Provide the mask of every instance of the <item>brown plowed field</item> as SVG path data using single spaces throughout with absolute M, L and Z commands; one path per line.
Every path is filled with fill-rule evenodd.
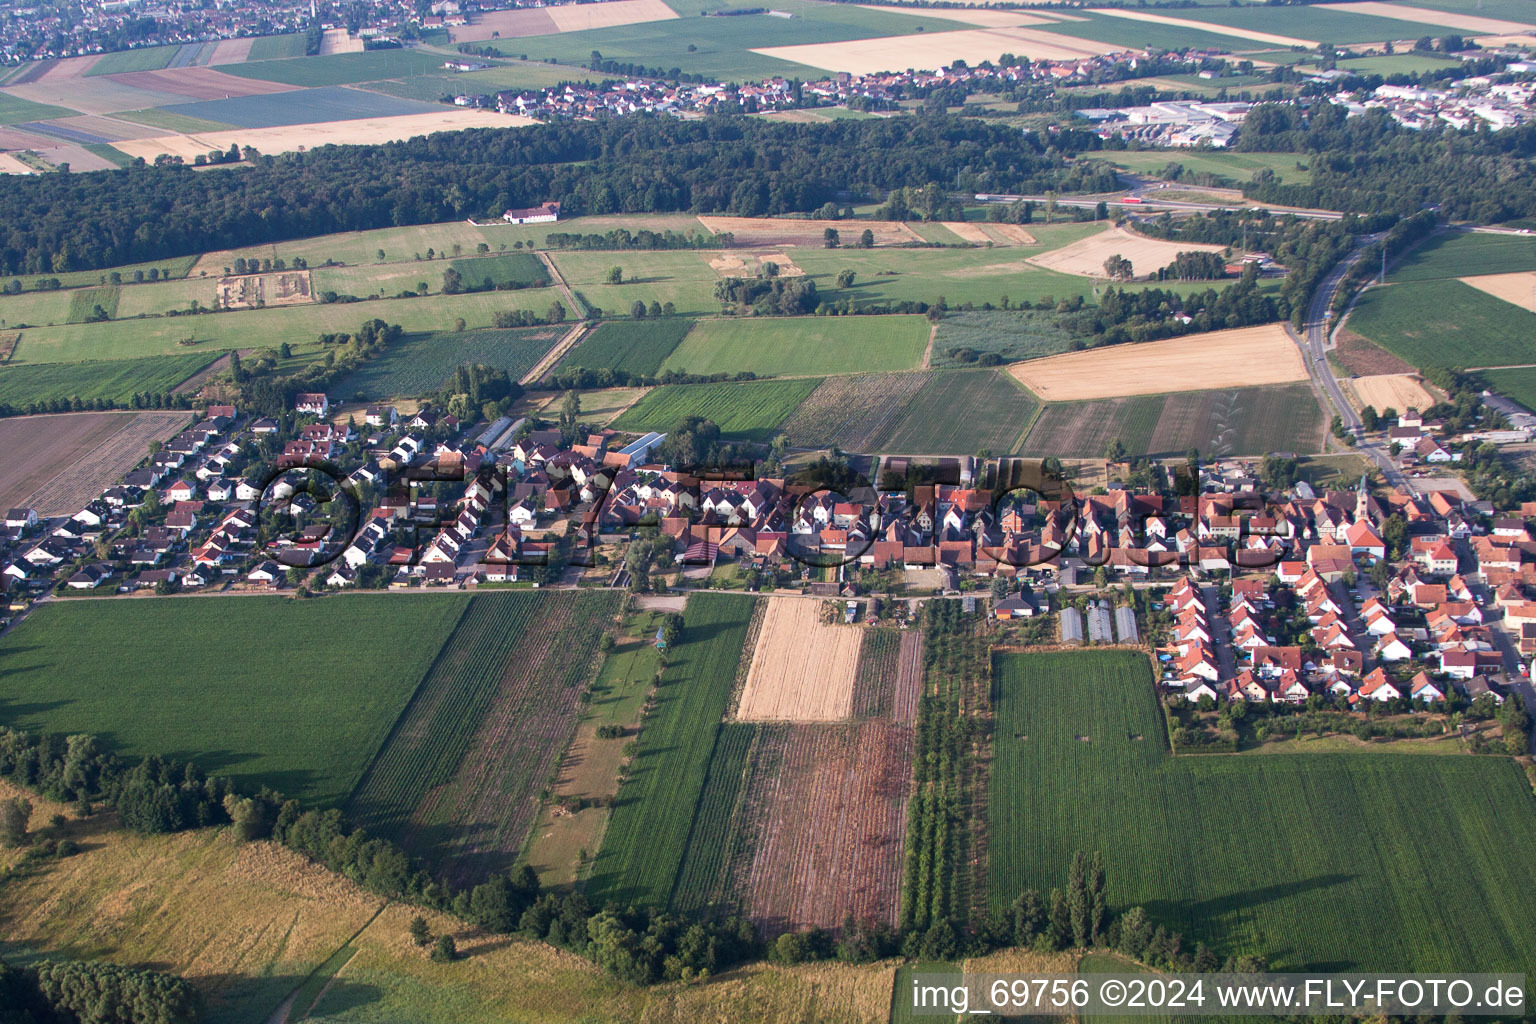
M 744 894 L 744 912 L 769 935 L 812 927 L 837 928 L 850 910 L 857 920 L 897 923 L 908 784 L 913 753 L 913 729 L 908 725 L 872 721 L 855 725 L 766 727 L 760 739 L 743 805 L 743 825 L 756 839 L 753 855 L 734 888 Z
M 230 75 L 207 67 L 185 67 L 170 69 L 122 73 L 110 76 L 114 81 L 142 89 L 171 93 L 199 100 L 206 100 L 293 91 L 297 86 Z
M 915 723 L 918 716 L 918 708 L 922 693 L 923 656 L 924 648 L 922 633 L 914 629 L 902 632 L 892 714 L 896 722 Z
M 1414 372 L 1414 367 L 1399 357 L 1376 345 L 1343 326 L 1337 333 L 1337 345 L 1331 354 L 1332 359 L 1351 373 L 1360 376 Z
M 17 417 L 0 420 L 0 507 L 34 507 L 42 517 L 74 514 L 147 455 L 150 441 L 167 439 L 189 420 L 189 414 L 174 412 L 91 412 Z
M 854 685 L 864 630 L 846 625 L 824 625 L 820 620 L 821 601 L 794 598 L 770 598 L 737 710 L 737 717 L 744 721 L 779 721 L 822 722 L 846 719 L 852 714 Z

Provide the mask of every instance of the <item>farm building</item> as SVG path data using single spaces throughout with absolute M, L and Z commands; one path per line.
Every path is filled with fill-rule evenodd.
M 610 465 L 616 462 L 624 468 L 633 468 L 646 463 L 652 451 L 666 439 L 666 434 L 650 431 L 615 453 L 610 453 L 605 461 Z
M 1087 623 L 1089 639 L 1093 643 L 1106 642 L 1113 642 L 1114 637 L 1111 617 L 1107 602 L 1090 602 L 1087 614 Z
M 538 207 L 522 209 L 509 209 L 504 212 L 503 219 L 507 223 L 517 225 L 556 222 L 559 217 L 561 204 L 557 202 L 547 202 Z
M 1126 605 L 1115 609 L 1115 618 L 1116 630 L 1120 643 L 1129 643 L 1133 644 L 1138 642 L 1138 630 L 1134 610 Z
M 1060 615 L 1060 625 L 1061 641 L 1065 644 L 1081 645 L 1083 641 L 1083 626 L 1081 613 L 1076 608 L 1068 607 L 1063 609 Z

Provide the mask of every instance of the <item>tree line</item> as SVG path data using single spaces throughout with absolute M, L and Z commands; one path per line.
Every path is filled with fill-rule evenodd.
M 842 121 L 807 126 L 723 114 L 690 121 L 644 115 L 612 120 L 449 132 L 374 146 L 324 146 L 302 153 L 253 156 L 251 167 L 239 174 L 203 174 L 181 165 L 144 166 L 90 173 L 6 177 L 0 185 L 0 274 L 61 273 L 276 242 L 322 234 L 477 217 L 497 218 L 508 208 L 559 200 L 566 215 L 678 211 L 758 216 L 812 211 L 852 193 L 878 193 L 930 182 L 960 192 L 1041 192 L 1074 187 L 1110 188 L 1108 170 L 1070 166 L 1060 150 L 1036 136 L 973 119 L 942 116 Z
M 202 999 L 195 988 L 180 978 L 154 971 L 79 960 L 46 960 L 29 967 L 13 967 L 0 960 L 0 1024 L 194 1024 L 202 1018 Z

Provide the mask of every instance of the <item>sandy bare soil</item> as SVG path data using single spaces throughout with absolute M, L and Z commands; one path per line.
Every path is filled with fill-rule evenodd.
M 984 231 L 980 225 L 967 222 L 941 222 L 941 226 L 945 228 L 965 241 L 977 244 L 985 244 L 993 239 Z
M 1529 32 L 1536 28 L 1536 11 L 1532 11 L 1533 19 L 1531 24 L 1460 13 L 1455 13 L 1375 0 L 1317 5 L 1312 10 L 1370 15 L 1464 31 L 1499 35 Z
M 572 32 L 616 27 L 647 22 L 676 19 L 680 16 L 662 0 L 608 0 L 602 3 L 580 4 L 573 3 L 557 5 L 547 9 L 559 32 Z
M 1462 282 L 1493 296 L 1521 307 L 1529 311 L 1536 312 L 1536 272 L 1514 272 L 1510 273 L 1472 276 L 1460 278 Z
M 909 69 L 935 70 L 958 58 L 974 64 L 984 61 L 997 61 L 1004 52 L 1022 55 L 1034 60 L 1070 60 L 1124 49 L 1113 45 L 1020 26 L 1009 26 L 926 33 L 830 43 L 801 44 L 754 49 L 759 54 L 830 71 L 866 74 Z
M 318 53 L 322 55 L 356 52 L 363 52 L 365 48 L 364 41 L 361 37 L 351 37 L 345 28 L 328 29 L 323 32 Z
M 1091 11 L 1095 14 L 1119 17 L 1145 22 L 1207 32 L 1285 47 L 1298 46 L 1313 48 L 1317 46 L 1316 41 L 1204 22 L 1191 18 L 1170 17 L 1143 11 L 1124 8 L 1096 8 Z
M 309 270 L 300 270 L 257 275 L 234 276 L 223 278 L 218 282 L 216 295 L 222 308 L 236 309 L 303 304 L 313 301 Z
M 1505 47 L 1536 47 L 1536 34 L 1528 33 L 1476 37 L 1474 41 L 1480 46 L 1486 49 L 1495 49 Z
M 1008 371 L 1040 397 L 1048 401 L 1067 401 L 1198 390 L 1268 385 L 1306 380 L 1308 375 L 1299 350 L 1279 323 L 1192 335 L 1149 343 L 1114 345 L 1027 361 L 1010 366 Z
M 181 156 L 188 162 L 213 150 L 227 151 L 231 145 L 251 146 L 266 154 L 303 150 L 329 144 L 375 144 L 439 132 L 485 127 L 505 128 L 533 124 L 534 120 L 517 115 L 503 115 L 492 111 L 447 107 L 439 112 L 255 129 L 237 129 L 188 135 L 183 134 L 117 142 L 112 145 L 126 154 L 151 161 L 162 152 Z
M 853 626 L 821 624 L 819 601 L 794 598 L 770 598 L 738 708 L 737 718 L 748 721 L 838 721 L 851 715 L 855 677 L 864 631 Z
M 8 418 L 0 422 L 0 507 L 34 507 L 42 517 L 75 513 L 148 454 L 149 441 L 169 438 L 191 418 L 184 412 L 92 412 Z
M 1225 247 L 1217 245 L 1167 241 L 1145 237 L 1119 226 L 1089 236 L 1063 247 L 1028 258 L 1032 264 L 1060 272 L 1092 277 L 1106 277 L 1104 263 L 1107 258 L 1117 254 L 1131 261 L 1133 275 L 1145 277 L 1170 264 L 1182 252 L 1222 252 Z
M 863 230 L 871 230 L 876 246 L 922 242 L 921 238 L 903 223 L 886 221 L 847 221 L 779 218 L 753 218 L 698 216 L 698 221 L 710 232 L 731 232 L 734 236 L 734 244 L 741 247 L 797 245 L 824 246 L 824 229 L 832 228 L 848 235 L 842 239 L 843 245 L 854 246 Z
M 520 9 L 483 12 L 474 15 L 473 24 L 454 27 L 449 30 L 453 42 L 480 41 L 495 38 L 507 39 L 541 35 L 556 34 L 558 30 L 547 8 L 526 8 Z
M 222 40 L 218 42 L 208 63 L 214 66 L 228 64 L 241 63 L 247 60 L 255 38 L 247 38 Z
M 1358 398 L 1360 407 L 1372 406 L 1379 412 L 1389 407 L 1401 411 L 1407 408 L 1425 409 L 1436 401 L 1415 376 L 1410 374 L 1387 374 L 1354 378 L 1347 382 Z
M 197 100 L 210 100 L 244 96 L 270 94 L 296 90 L 297 86 L 231 75 L 206 67 L 190 67 L 126 73 L 110 76 L 113 81 L 139 88 L 177 94 Z

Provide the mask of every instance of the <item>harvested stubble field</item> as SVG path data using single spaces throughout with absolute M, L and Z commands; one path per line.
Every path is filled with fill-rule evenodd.
M 1025 439 L 1024 450 L 1029 455 L 1087 459 L 1102 458 L 1110 440 L 1119 439 L 1131 454 L 1178 455 L 1193 447 L 1208 455 L 1255 455 L 1275 451 L 1309 453 L 1322 450 L 1324 422 L 1310 385 L 1297 384 L 1285 386 L 1141 396 L 1047 405 Z
M 1424 409 L 1436 401 L 1416 376 L 1409 374 L 1389 374 L 1353 378 L 1347 382 L 1357 399 L 1360 407 L 1371 406 L 1379 412 L 1389 407 L 1400 411 L 1410 408 Z
M 889 421 L 903 414 L 906 405 L 927 383 L 931 375 L 923 372 L 835 375 L 824 380 L 782 425 L 781 429 L 798 446 L 822 447 L 835 444 L 847 451 L 869 451 L 874 440 Z
M 850 912 L 857 921 L 897 924 L 907 797 L 913 748 L 913 727 L 884 720 L 844 725 L 763 726 L 748 769 L 737 827 L 754 840 L 751 860 L 736 866 L 730 890 L 744 894 L 743 910 L 768 935 L 811 927 L 836 928 Z
M 1462 282 L 1481 291 L 1532 312 L 1536 312 L 1536 272 L 1522 271 L 1510 273 L 1470 276 L 1459 278 Z
M 38 416 L 14 417 L 0 420 L 0 507 L 34 507 L 42 517 L 76 513 L 148 454 L 149 441 L 168 438 L 189 421 L 189 414 L 173 412 L 85 412 Z
M 1379 0 L 1359 0 L 1359 2 L 1334 3 L 1321 6 L 1318 10 L 1368 15 L 1483 34 L 1516 34 L 1536 31 L 1531 22 L 1512 21 L 1394 3 L 1386 3 Z
M 163 441 L 186 425 L 187 413 L 63 413 L 57 416 L 29 416 L 0 423 L 0 448 L 11 457 L 29 457 L 33 462 L 15 478 L 23 488 L 43 473 L 51 474 L 29 494 L 18 497 L 11 485 L 11 472 L 0 467 L 0 478 L 6 490 L 0 490 L 0 503 L 36 509 L 38 516 L 70 516 L 85 507 L 148 454 L 150 441 Z M 43 430 L 34 443 L 12 448 L 12 425 L 35 421 L 22 430 Z M 85 439 L 77 431 L 89 431 Z
M 743 721 L 825 722 L 846 719 L 852 714 L 854 682 L 865 630 L 841 624 L 831 625 L 821 622 L 821 601 L 796 598 L 770 598 L 736 714 Z
M 989 904 L 1004 909 L 1025 887 L 1046 891 L 1065 877 L 1074 851 L 1102 851 L 1117 906 L 1144 905 L 1153 921 L 1232 954 L 1263 953 L 1277 970 L 1432 971 L 1474 961 L 1490 970 L 1532 971 L 1536 947 L 1536 898 L 1521 881 L 1533 870 L 1536 829 L 1530 788 L 1518 764 L 1502 756 L 1407 757 L 1376 753 L 1243 757 L 1171 756 L 1146 654 L 1125 652 L 994 654 L 993 748 L 987 809 Z M 1431 849 L 1459 870 L 1424 875 L 1421 864 Z M 1502 911 L 1489 907 L 1489 892 L 1507 897 Z
M 686 855 L 695 842 L 703 843 L 715 822 L 696 830 L 695 823 L 708 768 L 743 655 L 756 600 L 734 595 L 694 595 L 688 600 L 681 640 L 673 647 L 652 708 L 643 722 L 631 771 L 619 792 L 605 837 L 587 885 L 587 897 L 598 906 L 610 900 L 664 905 L 671 900 Z
M 1074 60 L 1115 51 L 1119 47 L 1083 38 L 1071 38 L 1043 30 L 1019 26 L 1002 26 L 852 40 L 845 42 L 812 43 L 754 48 L 753 53 L 831 71 L 866 74 L 905 69 L 935 70 L 960 57 L 972 63 L 997 60 L 1006 52 L 1041 60 Z
M 1005 375 L 992 370 L 970 371 L 948 370 L 930 373 L 919 392 L 908 401 L 877 410 L 871 415 L 875 423 L 872 429 L 861 425 L 845 429 L 867 433 L 869 444 L 860 450 L 871 452 L 932 455 L 989 453 L 1000 455 L 1017 453 L 1023 433 L 1034 417 L 1039 403 Z
M 1365 291 L 1346 321 L 1347 327 L 1419 368 L 1496 366 L 1536 363 L 1536 314 L 1456 280 L 1435 280 L 1405 284 L 1394 284 Z
M 228 776 L 245 789 L 266 785 L 314 806 L 329 807 L 344 800 L 382 744 L 463 611 L 466 599 L 460 594 L 405 595 L 337 595 L 307 602 L 272 596 L 52 602 L 38 607 L 0 642 L 4 684 L 0 722 L 36 732 L 95 733 L 112 749 L 132 760 L 152 753 L 193 761 L 209 773 Z
M 922 242 L 921 238 L 907 224 L 897 221 L 855 220 L 826 220 L 791 218 L 752 218 L 709 216 L 700 215 L 697 219 L 711 233 L 733 233 L 736 247 L 789 246 L 824 247 L 824 231 L 829 228 L 838 231 L 843 245 L 855 244 L 864 230 L 871 231 L 875 246 L 903 245 Z
M 636 374 L 655 375 L 663 363 L 693 326 L 694 321 L 686 318 L 665 318 L 658 320 L 633 321 L 627 320 L 602 322 L 565 356 L 561 365 L 566 367 L 605 368 Z
M 1308 375 L 1299 349 L 1281 324 L 1272 324 L 1183 336 L 1154 342 L 1116 345 L 1063 354 L 1012 365 L 1009 372 L 1045 401 L 1064 401 L 1277 384 L 1306 380 Z
M 555 592 L 541 593 L 494 592 L 476 595 L 350 800 L 349 815 L 372 833 L 389 837 L 465 884 L 511 867 L 537 814 L 540 794 L 575 731 L 581 690 L 596 668 L 597 639 L 618 611 L 621 596 L 613 592 Z
M 1118 255 L 1130 260 L 1135 274 L 1143 278 L 1172 263 L 1180 252 L 1222 252 L 1226 247 L 1218 245 L 1168 241 L 1146 237 L 1120 227 L 1113 227 L 1063 247 L 1029 257 L 1029 261 L 1039 266 L 1064 273 L 1093 277 L 1107 277 L 1104 264 L 1111 255 Z
M 852 704 L 852 714 L 859 718 L 888 718 L 898 722 L 915 722 L 921 691 L 923 636 L 919 630 L 901 630 L 881 627 L 868 630 L 861 652 Z
M 716 422 L 723 433 L 762 443 L 770 441 L 784 420 L 821 382 L 820 377 L 733 383 L 714 383 L 664 386 L 653 389 L 618 417 L 614 424 L 617 429 L 637 431 L 669 431 L 689 415 L 703 416 Z

